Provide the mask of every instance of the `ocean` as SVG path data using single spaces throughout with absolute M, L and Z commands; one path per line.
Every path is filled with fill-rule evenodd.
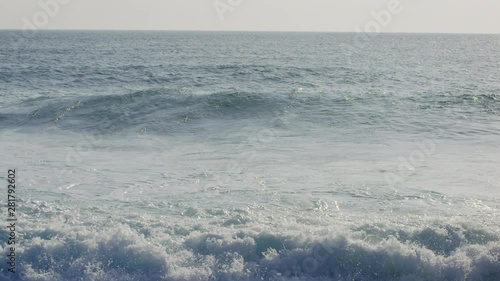
M 360 39 L 355 33 L 159 32 L 137 31 L 41 31 L 28 36 L 20 31 L 0 31 L 0 178 L 5 179 L 0 197 L 5 227 L 0 228 L 1 280 L 52 281 L 268 280 L 285 281 L 327 280 L 392 281 L 443 280 L 500 281 L 500 35 L 378 34 Z

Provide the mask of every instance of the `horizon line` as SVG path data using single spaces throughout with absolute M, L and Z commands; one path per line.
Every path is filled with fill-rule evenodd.
M 46 28 L 33 30 L 29 29 L 22 29 L 0 28 L 0 31 L 22 31 L 29 30 L 37 32 L 38 31 L 93 31 L 97 32 L 101 31 L 122 32 L 129 32 L 133 31 L 138 32 L 225 32 L 270 33 L 335 33 L 354 34 L 358 33 L 373 34 L 415 34 L 426 35 L 424 34 L 433 35 L 500 35 L 500 33 L 474 32 L 444 32 L 400 31 L 367 32 L 347 31 L 327 31 L 307 30 L 303 31 L 293 30 L 225 30 L 199 29 L 201 30 L 193 29 L 84 29 L 62 28 Z

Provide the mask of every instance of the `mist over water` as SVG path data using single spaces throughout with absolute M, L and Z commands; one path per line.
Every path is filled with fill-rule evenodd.
M 0 149 L 4 170 L 15 168 L 18 172 L 18 207 L 20 243 L 17 248 L 18 276 L 0 270 L 0 280 L 428 280 L 500 280 L 500 233 L 498 221 L 500 191 L 500 37 L 491 35 L 380 35 L 360 45 L 353 34 L 317 33 L 185 32 L 41 32 L 21 45 L 11 43 L 17 32 L 0 30 Z M 9 246 L 0 240 L 0 255 L 6 256 Z M 7 229 L 0 229 L 0 236 L 8 236 Z

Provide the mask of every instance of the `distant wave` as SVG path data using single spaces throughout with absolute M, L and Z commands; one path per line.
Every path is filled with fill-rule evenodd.
M 440 95 L 432 95 L 404 98 L 387 94 L 355 95 L 351 93 L 336 95 L 300 89 L 270 93 L 230 90 L 204 94 L 192 93 L 190 89 L 175 89 L 156 88 L 123 95 L 103 95 L 74 98 L 69 97 L 55 98 L 42 97 L 26 100 L 17 104 L 6 106 L 7 110 L 0 110 L 1 129 L 10 128 L 55 126 L 65 130 L 99 131 L 106 134 L 131 130 L 140 130 L 145 128 L 149 131 L 159 134 L 202 129 L 209 121 L 224 121 L 226 126 L 237 121 L 247 120 L 254 123 L 274 121 L 266 125 L 292 124 L 293 128 L 300 126 L 306 127 L 311 125 L 321 127 L 363 125 L 378 127 L 388 126 L 404 128 L 405 114 L 426 114 L 440 120 L 444 114 L 450 113 L 450 119 L 459 117 L 473 110 L 480 110 L 497 116 L 499 103 L 496 94 L 450 96 Z
M 71 98 L 51 99 L 41 98 L 25 101 L 17 106 L 26 113 L 0 113 L 0 118 L 5 120 L 3 126 L 34 126 L 55 125 L 62 129 L 77 130 L 100 130 L 110 133 L 143 126 L 147 126 L 152 131 L 163 133 L 181 123 L 195 123 L 201 120 L 222 119 L 231 120 L 248 118 L 253 119 L 263 118 L 275 114 L 279 114 L 280 107 L 284 107 L 291 102 L 289 95 L 262 95 L 257 93 L 239 92 L 222 92 L 206 95 L 196 95 L 183 91 L 163 89 L 152 89 L 124 95 L 108 95 L 79 98 Z

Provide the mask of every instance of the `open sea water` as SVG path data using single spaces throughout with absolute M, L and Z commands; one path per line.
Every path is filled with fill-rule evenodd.
M 16 275 L 7 271 L 9 228 L 0 227 L 0 280 L 52 281 L 259 280 L 357 280 L 361 281 L 500 280 L 500 35 L 381 34 L 361 39 L 354 34 L 319 33 L 139 32 L 41 31 L 25 39 L 20 31 L 0 31 L 0 178 L 7 179 L 7 169 L 16 169 L 16 212 L 17 218 Z M 5 225 L 7 225 L 7 181 L 0 196 Z

